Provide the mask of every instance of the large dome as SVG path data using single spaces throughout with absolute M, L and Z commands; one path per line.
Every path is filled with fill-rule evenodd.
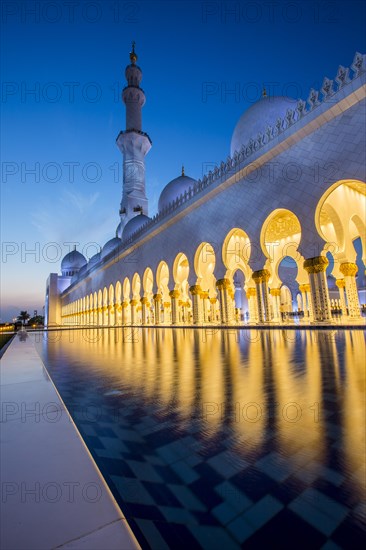
M 101 259 L 108 255 L 111 251 L 115 249 L 121 245 L 121 240 L 117 237 L 110 239 L 103 247 L 101 253 Z
M 80 270 L 83 266 L 87 264 L 87 260 L 81 253 L 74 249 L 74 250 L 65 255 L 66 256 L 62 259 L 61 266 L 62 275 L 67 276 L 72 276 Z
M 161 193 L 159 199 L 158 206 L 158 210 L 161 211 L 168 206 L 171 202 L 176 200 L 182 194 L 183 196 L 186 190 L 188 192 L 189 187 L 193 187 L 197 180 L 185 175 L 183 171 L 182 175 L 174 179 L 167 184 Z
M 126 241 L 147 222 L 151 220 L 150 219 L 149 217 L 143 214 L 139 214 L 134 217 L 128 221 L 128 222 L 125 226 L 122 233 L 122 241 Z
M 264 96 L 245 111 L 240 118 L 233 132 L 231 143 L 231 156 L 233 156 L 235 151 L 239 152 L 242 146 L 248 144 L 251 139 L 256 139 L 259 133 L 265 133 L 268 126 L 274 126 L 278 118 L 284 118 L 288 109 L 294 109 L 296 105 L 296 100 L 283 96 L 274 96 L 276 97 Z

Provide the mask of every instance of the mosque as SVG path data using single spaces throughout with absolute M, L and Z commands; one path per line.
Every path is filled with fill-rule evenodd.
M 76 250 L 67 254 L 61 262 L 61 274 L 51 273 L 46 283 L 45 323 L 48 327 L 57 326 L 186 325 L 288 324 L 295 314 L 301 324 L 332 324 L 337 317 L 348 324 L 362 322 L 362 309 L 366 302 L 365 279 L 366 245 L 365 122 L 366 56 L 357 52 L 350 68 L 340 66 L 334 80 L 325 77 L 320 91 L 311 90 L 307 101 L 265 94 L 244 112 L 235 127 L 231 141 L 230 155 L 201 179 L 190 177 L 184 171 L 165 186 L 160 195 L 157 212 L 150 218 L 145 185 L 145 157 L 152 145 L 150 137 L 142 128 L 142 108 L 145 103 L 145 93 L 141 87 L 142 73 L 133 44 L 125 74 L 127 83 L 121 94 L 126 108 L 126 129 L 119 133 L 116 143 L 123 156 L 123 187 L 119 213 L 120 222 L 113 237 L 89 260 Z

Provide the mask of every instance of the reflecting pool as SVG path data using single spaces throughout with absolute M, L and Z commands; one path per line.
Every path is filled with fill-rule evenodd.
M 72 330 L 35 336 L 39 352 L 58 390 L 88 447 L 143 548 L 227 549 L 245 547 L 315 548 L 360 547 L 366 526 L 365 485 L 365 331 L 249 330 L 116 328 L 112 329 Z

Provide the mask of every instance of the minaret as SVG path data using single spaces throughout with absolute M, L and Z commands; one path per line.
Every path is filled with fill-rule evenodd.
M 140 87 L 140 83 L 142 79 L 142 70 L 136 65 L 137 57 L 135 50 L 135 44 L 133 41 L 130 56 L 131 63 L 126 67 L 125 74 L 127 82 L 127 86 L 122 90 L 122 99 L 126 106 L 126 130 L 120 132 L 116 140 L 118 146 L 123 156 L 123 185 L 122 198 L 120 208 L 121 230 L 132 217 L 141 213 L 148 215 L 148 201 L 145 191 L 145 156 L 151 148 L 152 143 L 147 133 L 142 131 L 142 108 L 146 100 L 144 91 Z

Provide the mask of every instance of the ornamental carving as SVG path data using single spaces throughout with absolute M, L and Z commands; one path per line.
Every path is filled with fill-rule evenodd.
M 349 76 L 349 68 L 345 68 L 341 64 L 338 69 L 337 75 L 335 79 L 339 86 L 340 89 L 350 81 Z
M 264 269 L 260 270 L 253 272 L 252 276 L 253 280 L 257 283 L 266 282 L 268 281 L 270 277 L 270 273 L 268 270 Z
M 274 217 L 269 223 L 267 227 L 266 234 L 265 238 L 268 243 L 272 242 L 276 242 L 284 238 L 300 234 L 301 232 L 301 227 L 299 222 L 297 218 L 292 214 L 281 214 Z
M 216 281 L 216 286 L 219 290 L 223 289 L 227 289 L 231 287 L 231 283 L 230 283 L 229 279 L 224 278 Z
M 325 271 L 329 263 L 328 259 L 326 257 L 322 256 L 317 256 L 319 257 L 310 258 L 304 261 L 303 268 L 309 273 L 319 273 Z
M 358 268 L 356 264 L 352 263 L 344 263 L 340 265 L 340 270 L 343 275 L 348 276 L 354 276 L 357 274 L 358 270 Z
M 194 285 L 189 288 L 190 293 L 194 296 L 196 295 L 200 295 L 202 291 L 201 287 L 198 285 Z

